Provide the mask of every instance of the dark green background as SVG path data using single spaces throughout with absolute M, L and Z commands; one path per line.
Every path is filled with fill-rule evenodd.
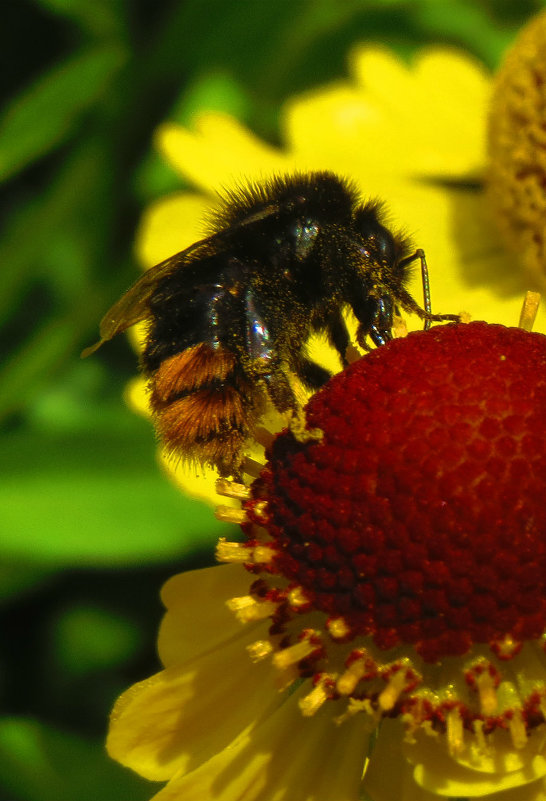
M 99 318 L 138 273 L 130 250 L 141 211 L 150 200 L 183 184 L 150 149 L 154 127 L 166 117 L 188 124 L 196 108 L 216 108 L 234 113 L 268 141 L 277 142 L 277 117 L 285 97 L 346 74 L 346 53 L 356 41 L 384 42 L 405 56 L 424 43 L 446 42 L 464 48 L 493 68 L 523 22 L 544 5 L 530 0 L 499 1 L 427 0 L 268 0 L 5 0 L 2 6 L 0 88 L 4 100 L 0 131 L 1 226 L 0 253 L 0 600 L 0 801 L 137 801 L 151 796 L 151 787 L 109 761 L 102 752 L 107 713 L 122 688 L 158 669 L 154 642 L 161 611 L 157 593 L 164 579 L 183 568 L 212 563 L 213 544 L 220 529 L 209 509 L 181 497 L 158 470 L 152 429 L 123 405 L 122 390 L 136 368 L 135 357 L 123 337 L 84 362 L 78 358 L 81 348 L 95 340 Z

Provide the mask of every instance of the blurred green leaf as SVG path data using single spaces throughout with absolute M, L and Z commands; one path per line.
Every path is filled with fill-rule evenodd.
M 497 66 L 500 56 L 516 35 L 519 26 L 517 22 L 510 27 L 500 27 L 493 18 L 486 5 L 467 0 L 451 0 L 450 4 L 440 3 L 435 0 L 421 0 L 414 16 L 416 23 L 428 34 L 441 39 L 448 39 L 460 46 L 466 47 L 483 60 L 491 68 Z
M 115 35 L 119 36 L 121 31 L 125 29 L 125 3 L 121 0 L 33 0 L 36 4 L 41 6 L 49 11 L 72 20 L 83 30 L 99 38 L 105 38 Z
M 76 432 L 53 432 L 25 429 L 4 435 L 0 452 L 0 509 L 0 555 L 46 565 L 121 565 L 159 562 L 180 557 L 199 549 L 212 551 L 218 536 L 230 534 L 228 528 L 214 519 L 212 509 L 183 495 L 163 476 L 154 459 L 155 446 L 151 429 L 147 423 L 123 410 L 105 415 L 102 427 Z
M 130 659 L 141 644 L 141 635 L 134 622 L 96 606 L 80 605 L 65 609 L 54 622 L 51 634 L 51 639 L 58 670 L 73 677 L 80 677 L 95 671 L 114 667 Z
M 5 180 L 64 141 L 72 133 L 82 114 L 99 99 L 127 59 L 127 53 L 121 46 L 114 44 L 86 49 L 52 69 L 13 101 L 4 112 L 0 121 L 0 180 Z
M 50 580 L 54 573 L 52 569 L 46 569 L 42 566 L 35 563 L 28 564 L 15 561 L 5 560 L 0 560 L 0 603 L 7 601 L 13 601 L 14 598 L 38 587 Z
M 64 732 L 31 719 L 17 718 L 5 718 L 0 720 L 0 783 L 1 797 L 10 801 L 99 801 L 137 801 L 149 799 L 156 785 L 145 782 L 109 759 L 100 740 L 95 741 Z

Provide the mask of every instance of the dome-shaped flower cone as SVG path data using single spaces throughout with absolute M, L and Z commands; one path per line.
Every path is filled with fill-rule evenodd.
M 477 323 L 438 328 L 397 340 L 363 358 L 330 381 L 307 405 L 305 431 L 288 431 L 277 437 L 268 453 L 269 460 L 246 505 L 255 572 L 261 573 L 250 593 L 259 604 L 275 603 L 273 661 L 281 671 L 312 682 L 300 705 L 305 716 L 330 703 L 341 717 L 362 713 L 377 720 L 396 717 L 404 724 L 407 756 L 416 765 L 414 777 L 426 791 L 451 796 L 480 795 L 525 784 L 545 776 L 546 657 L 544 653 L 546 611 L 546 337 L 516 329 Z M 267 562 L 259 565 L 258 549 L 270 549 Z
M 543 288 L 546 284 L 546 243 L 544 222 L 546 218 L 546 12 L 541 12 L 523 29 L 499 70 L 495 79 L 489 119 L 489 168 L 488 177 L 490 202 L 506 244 L 513 251 L 535 285 Z

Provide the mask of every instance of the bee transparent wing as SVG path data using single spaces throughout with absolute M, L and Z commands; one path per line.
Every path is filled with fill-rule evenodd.
M 224 230 L 213 234 L 209 237 L 199 241 L 148 270 L 108 311 L 101 320 L 99 329 L 101 338 L 98 342 L 82 351 L 81 357 L 85 358 L 93 354 L 107 341 L 150 316 L 148 303 L 160 281 L 188 263 L 199 259 L 200 255 L 208 255 L 212 252 L 220 253 L 228 247 L 230 231 Z M 278 204 L 271 204 L 258 212 L 248 215 L 233 226 L 231 230 L 245 227 L 257 223 L 278 211 Z
M 175 255 L 156 265 L 144 273 L 122 296 L 107 312 L 101 320 L 99 329 L 101 338 L 98 342 L 82 351 L 81 357 L 85 358 L 93 354 L 105 343 L 134 325 L 150 317 L 149 302 L 160 281 L 185 265 L 199 257 L 199 250 L 209 250 L 217 235 L 201 240 Z

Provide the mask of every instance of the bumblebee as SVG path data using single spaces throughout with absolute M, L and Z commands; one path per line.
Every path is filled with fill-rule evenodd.
M 424 252 L 411 253 L 406 238 L 387 229 L 382 222 L 382 208 L 379 202 L 362 202 L 350 183 L 327 171 L 276 178 L 227 193 L 211 222 L 210 235 L 147 271 L 106 314 L 100 324 L 100 341 L 81 355 L 88 355 L 117 334 L 144 320 L 148 326 L 141 366 L 149 381 L 150 399 L 158 433 L 168 451 L 194 463 L 212 465 L 222 477 L 240 476 L 245 444 L 264 411 L 268 396 L 279 412 L 297 412 L 298 403 L 288 376 L 293 372 L 309 390 L 317 390 L 330 378 L 329 372 L 309 358 L 306 344 L 312 332 L 324 332 L 345 366 L 350 339 L 343 317 L 343 310 L 350 307 L 358 321 L 357 342 L 368 351 L 370 342 L 379 346 L 392 338 L 393 315 L 401 310 L 418 315 L 428 328 L 431 321 L 458 321 L 458 315 L 431 314 Z M 413 261 L 421 259 L 426 308 L 421 308 L 406 289 Z

